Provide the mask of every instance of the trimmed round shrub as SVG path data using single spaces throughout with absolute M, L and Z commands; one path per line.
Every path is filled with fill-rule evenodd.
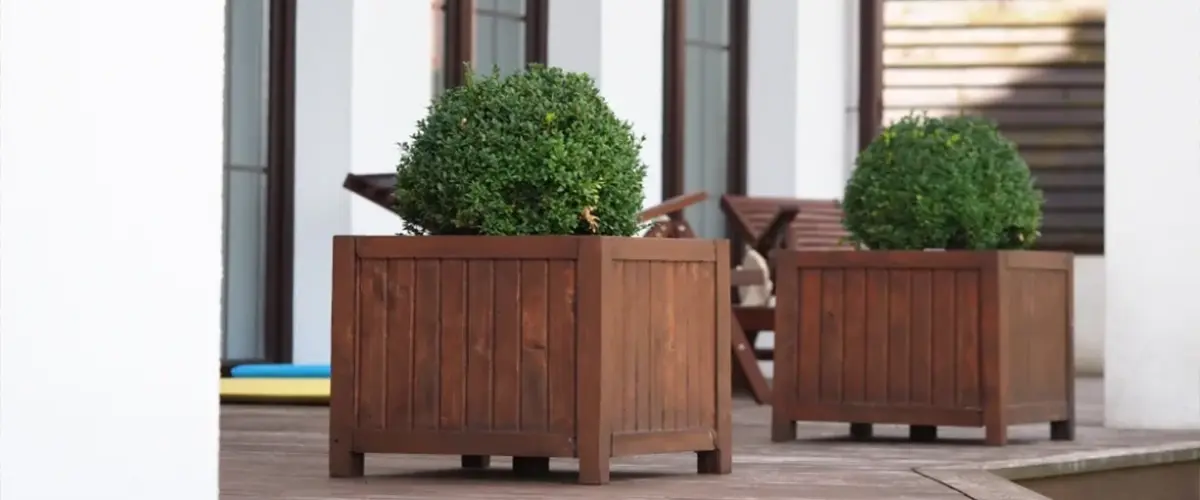
M 928 249 L 973 250 L 1029 248 L 1035 242 L 1041 222 L 1042 193 L 1034 188 L 1028 167 L 1012 142 L 1003 137 L 992 122 L 979 117 L 965 116 L 935 118 L 912 114 L 890 125 L 858 155 L 856 168 L 846 186 L 843 203 L 846 227 L 855 243 L 872 250 L 911 250 Z
M 592 79 L 585 74 L 537 66 L 503 78 L 494 72 L 490 76 L 469 78 L 466 85 L 448 91 L 435 101 L 408 144 L 402 145 L 402 158 L 397 169 L 396 210 L 412 234 L 452 235 L 596 235 L 633 236 L 640 228 L 636 215 L 641 209 L 646 168 L 639 158 L 642 139 L 635 135 L 630 124 L 619 119 L 600 95 Z

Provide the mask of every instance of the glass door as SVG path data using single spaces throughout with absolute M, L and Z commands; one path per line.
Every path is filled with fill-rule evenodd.
M 291 55 L 295 0 L 242 0 L 226 2 L 226 49 L 224 194 L 224 250 L 222 349 L 224 362 L 284 361 L 290 357 L 290 294 L 291 228 L 290 211 L 291 174 Z

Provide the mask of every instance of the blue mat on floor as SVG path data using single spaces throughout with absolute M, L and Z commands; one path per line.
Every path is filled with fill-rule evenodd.
M 237 366 L 231 369 L 230 373 L 233 378 L 330 378 L 330 365 L 264 364 L 249 364 Z

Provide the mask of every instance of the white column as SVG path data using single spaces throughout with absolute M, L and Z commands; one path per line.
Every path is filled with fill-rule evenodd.
M 661 202 L 662 184 L 662 168 L 661 163 L 663 123 L 662 77 L 663 73 L 663 2 L 644 0 L 551 0 L 549 12 L 549 64 L 573 71 L 586 72 L 596 80 L 603 95 L 620 118 L 632 123 L 637 133 L 645 137 L 641 160 L 649 167 L 644 187 L 646 207 Z
M 753 0 L 750 5 L 750 50 L 748 96 L 748 191 L 751 195 L 814 198 L 840 198 L 849 165 L 847 157 L 847 134 L 854 134 L 849 124 L 850 108 L 857 99 L 852 93 L 850 65 L 857 60 L 850 52 L 853 24 L 849 22 L 855 11 L 850 1 L 799 2 L 795 0 Z
M 1108 0 L 1105 132 L 1107 319 L 1105 350 L 1105 419 L 1108 426 L 1123 428 L 1168 429 L 1200 429 L 1200 309 L 1197 305 L 1196 283 L 1200 283 L 1200 242 L 1195 204 L 1200 195 L 1200 119 L 1200 93 L 1200 59 L 1183 47 L 1200 47 L 1200 4 L 1183 0 L 1149 2 L 1138 0 Z M 1178 57 L 1148 57 L 1166 47 L 1179 47 Z
M 224 3 L 149 0 L 73 1 L 4 0 L 0 5 L 0 167 L 0 317 L 0 499 L 42 499 L 209 500 L 218 498 L 218 361 L 220 357 Z
M 342 189 L 341 184 L 347 172 L 366 173 L 393 172 L 401 155 L 397 144 L 408 140 L 418 120 L 424 116 L 432 93 L 432 13 L 429 1 L 361 0 L 299 0 L 297 15 L 295 194 L 294 361 L 322 363 L 329 361 L 330 288 L 331 284 L 331 236 L 338 234 L 395 234 L 403 229 L 397 216 Z

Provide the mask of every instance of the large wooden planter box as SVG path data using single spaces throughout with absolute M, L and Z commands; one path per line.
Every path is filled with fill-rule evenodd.
M 697 452 L 700 473 L 729 473 L 731 466 L 728 242 L 724 241 L 589 237 L 335 237 L 334 242 L 330 475 L 342 477 L 362 475 L 364 453 L 461 454 L 464 466 L 487 466 L 489 456 L 513 456 L 516 470 L 546 470 L 550 457 L 578 457 L 581 483 L 598 484 L 608 482 L 610 457 L 673 452 Z
M 913 439 L 928 440 L 936 438 L 936 426 L 984 426 L 988 445 L 1005 445 L 1008 425 L 1050 422 L 1052 439 L 1074 439 L 1073 342 L 1073 258 L 1071 254 L 1044 252 L 885 252 L 790 252 L 782 252 L 778 261 L 773 434 L 774 441 L 795 440 L 795 421 L 848 421 L 856 438 L 870 436 L 872 423 L 908 424 Z

